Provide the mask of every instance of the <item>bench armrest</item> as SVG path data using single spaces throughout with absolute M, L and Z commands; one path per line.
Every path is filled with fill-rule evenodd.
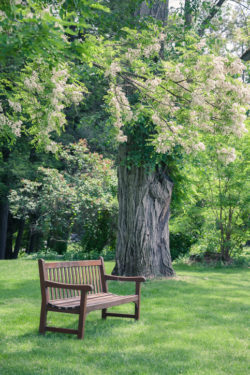
M 88 284 L 68 284 L 57 282 L 49 281 L 45 281 L 44 283 L 45 287 L 59 288 L 75 290 L 83 291 L 88 292 L 88 291 L 92 291 L 94 288 L 92 285 Z
M 107 274 L 104 275 L 105 280 L 123 281 L 127 281 L 140 282 L 144 282 L 146 281 L 145 277 L 141 276 L 128 276 L 130 277 L 124 276 L 123 276 L 105 275 Z

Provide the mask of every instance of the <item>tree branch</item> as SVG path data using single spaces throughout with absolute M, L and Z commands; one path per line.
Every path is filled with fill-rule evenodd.
M 241 57 L 240 56 L 241 60 L 245 61 L 249 61 L 250 59 L 250 47 L 248 50 L 244 52 L 242 56 Z
M 202 22 L 198 31 L 199 36 L 202 36 L 204 34 L 205 30 L 208 26 L 210 22 L 213 18 L 219 11 L 222 6 L 226 0 L 218 0 L 218 1 L 211 9 L 209 14 L 206 19 Z
M 240 6 L 244 7 L 245 9 L 250 10 L 250 8 L 247 7 L 247 6 L 243 4 L 238 1 L 234 0 L 229 0 L 239 5 Z

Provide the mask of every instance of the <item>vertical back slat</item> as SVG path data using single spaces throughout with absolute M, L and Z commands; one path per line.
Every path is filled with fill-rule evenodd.
M 66 284 L 70 283 L 71 278 L 70 277 L 70 269 L 68 267 L 64 267 L 65 283 L 68 283 Z M 66 298 L 68 298 L 72 297 L 71 292 L 73 292 L 69 289 L 65 289 L 65 292 L 67 296 Z
M 51 288 L 47 288 L 48 290 L 48 295 L 50 301 L 51 299 Z M 47 269 L 47 279 L 50 280 L 50 269 Z
M 65 282 L 64 275 L 64 267 L 60 267 L 61 282 L 63 283 Z M 65 289 L 62 289 L 62 296 L 63 298 L 67 298 L 67 295 Z
M 84 267 L 84 269 L 86 281 L 85 280 L 86 284 L 90 284 L 89 279 L 88 266 Z M 92 292 L 89 293 L 92 294 Z
M 100 288 L 100 292 L 103 292 L 102 284 L 101 279 L 101 273 L 100 266 L 97 267 L 98 272 L 97 270 L 98 274 L 98 276 Z
M 50 288 L 50 298 L 54 300 L 55 299 L 55 295 L 54 288 Z M 49 268 L 48 271 L 50 281 L 53 281 L 53 273 L 52 268 Z
M 93 285 L 91 274 L 91 266 L 87 266 L 87 272 L 88 284 L 92 284 Z M 94 291 L 89 292 L 92 294 L 93 294 Z
M 75 268 L 76 280 L 76 284 L 81 284 L 80 273 L 80 267 L 76 266 L 78 267 L 73 267 Z M 80 295 L 79 291 L 76 291 L 76 295 L 78 296 Z
M 92 295 L 95 290 L 95 288 L 93 280 L 92 272 L 92 268 L 90 265 L 89 270 L 89 272 L 90 284 L 92 284 L 94 288 L 94 289 L 91 293 Z
M 76 284 L 76 282 L 75 279 L 76 281 L 75 274 L 75 267 L 71 267 L 71 271 L 72 281 L 73 284 Z M 77 294 L 75 290 L 72 290 L 74 296 L 78 295 Z
M 72 276 L 73 282 L 74 284 L 78 284 L 77 279 L 77 267 L 73 266 L 75 267 L 72 267 Z M 75 296 L 78 296 L 78 291 L 75 290 Z
M 98 270 L 99 267 L 97 266 L 95 266 L 94 269 L 96 282 L 97 290 L 97 291 L 95 292 L 100 293 L 99 279 Z
M 82 267 L 83 278 L 84 284 L 89 284 L 88 280 L 87 267 L 82 266 L 84 267 Z M 87 293 L 91 294 L 91 292 L 89 292 Z
M 96 285 L 97 289 L 96 292 L 99 293 L 100 293 L 99 277 L 98 272 L 98 266 L 95 266 L 94 269 L 95 273 Z
M 92 280 L 92 283 L 94 287 L 94 293 L 96 293 L 96 282 L 94 272 L 94 266 L 91 266 L 91 274 L 92 278 L 91 276 Z
M 53 270 L 53 278 L 56 283 L 57 280 L 56 275 L 56 271 L 54 267 Z M 55 288 L 55 298 L 58 299 L 58 288 Z
M 56 268 L 57 277 L 57 281 L 60 282 L 61 282 L 60 273 L 60 268 Z M 62 289 L 60 287 L 58 291 L 59 293 L 59 298 L 62 299 L 63 297 Z
M 82 266 L 78 267 L 80 268 L 80 272 L 81 282 L 83 284 L 85 284 L 85 278 L 83 270 L 83 267 Z
M 66 266 L 65 271 L 67 274 L 67 283 L 72 284 L 72 278 L 71 273 L 72 269 L 71 267 L 67 267 Z M 68 296 L 69 298 L 74 296 L 74 294 L 73 290 L 68 289 L 67 292 L 68 290 Z

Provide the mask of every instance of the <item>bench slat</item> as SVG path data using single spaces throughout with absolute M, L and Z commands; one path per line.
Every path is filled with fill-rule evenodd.
M 135 302 L 138 300 L 138 296 L 136 295 L 121 296 L 110 293 L 100 293 L 94 295 L 88 296 L 87 303 L 87 312 L 104 308 L 115 306 L 119 304 L 122 304 L 130 302 Z M 76 297 L 74 298 L 64 299 L 60 300 L 56 300 L 50 301 L 49 306 L 55 308 L 68 310 L 66 309 L 79 309 L 80 305 L 80 297 Z
M 81 266 L 85 267 L 88 266 L 100 266 L 101 264 L 101 260 L 88 260 L 84 261 L 72 261 L 54 262 L 49 262 L 44 264 L 45 268 L 57 268 L 66 267 Z
M 131 302 L 137 302 L 138 300 L 138 296 L 136 295 L 132 295 L 128 296 L 119 296 L 111 298 L 104 298 L 101 302 L 101 300 L 91 303 L 92 302 L 87 303 L 87 312 L 93 311 L 96 310 L 104 309 L 115 306 L 128 303 Z
M 66 299 L 51 300 L 49 303 L 54 306 L 58 305 L 58 306 L 70 303 L 74 303 L 76 301 L 80 301 L 80 297 L 75 297 Z M 107 297 L 113 294 L 111 293 L 100 293 L 98 294 L 88 295 L 88 300 L 91 301 L 95 299 L 97 299 L 101 297 Z
M 53 267 L 53 278 L 56 283 L 57 280 L 56 275 L 56 271 Z M 56 288 L 54 288 L 55 292 L 55 298 L 58 299 L 58 289 Z

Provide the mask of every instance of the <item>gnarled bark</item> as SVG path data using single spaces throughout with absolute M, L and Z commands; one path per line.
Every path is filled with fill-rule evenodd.
M 118 239 L 116 257 L 116 265 L 112 274 L 127 275 L 143 275 L 147 277 L 152 277 L 173 276 L 174 272 L 172 267 L 169 242 L 169 231 L 168 224 L 170 213 L 170 204 L 173 184 L 167 175 L 164 166 L 158 166 L 154 172 L 148 172 L 142 167 L 133 166 L 129 168 L 121 163 L 118 169 L 118 179 L 119 183 L 118 190 L 119 208 Z M 127 145 L 121 145 L 119 152 L 120 160 L 126 160 Z

